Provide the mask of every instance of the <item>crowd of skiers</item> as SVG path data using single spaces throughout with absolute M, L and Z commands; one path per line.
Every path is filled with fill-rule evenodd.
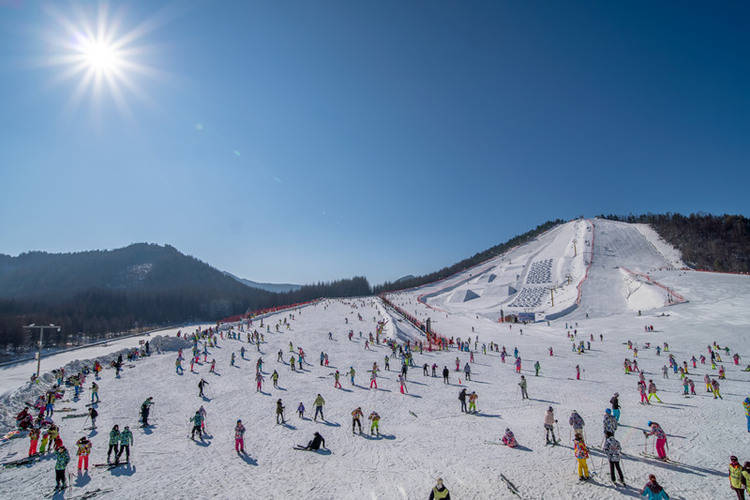
M 17 416 L 18 428 L 29 430 L 30 444 L 29 457 L 54 449 L 57 487 L 65 487 L 65 470 L 70 458 L 59 436 L 59 430 L 52 421 L 55 401 L 62 398 L 61 385 L 72 387 L 75 400 L 79 397 L 88 374 L 93 373 L 98 380 L 103 367 L 97 360 L 94 365 L 66 378 L 63 369 L 54 372 L 57 383 L 35 403 L 36 417 L 26 408 Z M 226 338 L 242 342 L 239 352 L 241 359 L 246 360 L 245 344 L 254 344 L 258 351 L 265 340 L 263 319 L 259 323 L 260 332 L 247 322 L 234 329 L 226 330 L 212 328 L 184 336 L 193 342 L 189 371 L 196 373 L 195 367 L 207 363 L 210 351 Z M 384 336 L 385 321 L 377 321 L 376 333 L 364 338 L 367 347 L 378 345 L 390 350 L 383 360 L 384 370 L 389 372 L 391 360 L 400 359 L 397 381 L 402 394 L 409 393 L 406 386 L 409 367 L 415 367 L 414 354 L 432 349 L 418 341 L 397 342 Z M 602 417 L 603 438 L 601 448 L 609 463 L 610 479 L 614 484 L 626 482 L 621 466 L 622 446 L 615 436 L 621 414 L 619 393 L 614 393 Z M 442 350 L 452 347 L 470 359 L 462 364 L 460 357 L 455 357 L 455 370 L 460 381 L 472 382 L 474 357 L 477 352 L 497 352 L 503 364 L 511 355 L 505 347 L 493 342 L 479 345 L 478 336 L 445 340 Z M 586 441 L 584 418 L 574 410 L 568 420 L 579 479 L 584 482 L 592 477 L 588 465 L 589 447 Z M 637 361 L 640 348 L 629 340 L 628 347 L 633 353 L 624 362 L 626 373 L 638 373 L 637 387 L 641 397 L 641 404 L 661 403 L 654 380 L 646 379 Z M 133 436 L 127 425 L 121 432 L 115 424 L 109 434 L 108 464 L 114 456 L 114 465 L 118 465 L 124 453 L 126 463 L 130 461 Z M 667 434 L 659 423 L 649 421 L 644 436 L 644 455 L 651 456 L 647 452 L 647 438 L 653 437 L 657 460 L 667 460 Z M 688 360 L 679 364 L 670 352 L 668 356 L 669 365 L 662 368 L 662 377 L 668 379 L 669 371 L 680 376 L 686 396 L 695 395 L 694 383 L 689 376 Z M 733 456 L 729 472 L 731 486 L 741 499 L 747 486 L 747 462 L 743 468 Z M 290 366 L 291 371 L 306 371 L 307 362 L 304 349 L 289 342 L 290 357 L 288 363 L 280 349 L 276 361 Z M 555 446 L 561 441 L 554 410 L 550 405 L 544 416 L 543 425 L 547 445 Z M 458 395 L 461 413 L 477 413 L 478 394 L 463 386 Z M 202 405 L 189 420 L 192 425 L 189 437 L 203 439 L 205 434 L 206 410 Z M 78 470 L 88 471 L 92 443 L 85 437 L 77 440 Z M 716 399 L 721 397 L 718 380 L 725 378 L 724 366 L 718 365 L 718 378 L 705 377 L 706 390 Z M 653 474 L 642 491 L 649 498 L 668 498 Z M 590 350 L 594 335 L 586 342 L 577 338 L 578 330 L 568 334 L 574 352 L 581 355 Z M 245 427 L 239 418 L 235 426 L 235 449 L 238 454 L 245 454 Z M 360 406 L 351 411 L 352 434 L 361 433 L 365 414 Z M 96 405 L 99 401 L 98 384 L 94 381 L 91 386 L 91 403 L 88 414 L 95 429 Z M 323 412 L 326 400 L 318 393 L 313 401 L 314 421 L 325 420 Z M 380 415 L 373 409 L 368 416 L 370 435 L 380 436 Z M 263 383 L 263 359 L 259 356 L 255 365 L 256 391 L 261 392 Z M 150 396 L 140 407 L 142 426 L 147 427 L 153 400 Z M 509 427 L 499 439 L 506 447 L 515 448 L 520 445 Z M 325 446 L 325 440 L 317 431 L 308 445 L 296 449 L 315 450 Z M 721 360 L 720 347 L 714 343 L 708 349 L 712 370 Z M 450 498 L 447 488 L 439 480 L 429 498 Z M 279 398 L 276 402 L 276 424 L 286 425 L 283 402 Z M 377 389 L 378 374 L 383 372 L 375 362 L 370 371 L 370 389 Z M 514 372 L 521 373 L 522 361 L 518 347 L 514 347 L 512 352 Z M 422 376 L 437 376 L 438 364 L 423 363 Z M 528 380 L 521 374 L 518 384 L 522 399 L 528 399 Z M 291 314 L 278 320 L 274 326 L 276 333 L 282 328 L 290 329 Z M 176 373 L 183 376 L 183 350 L 179 349 L 175 363 Z M 205 392 L 208 381 L 200 377 L 198 384 L 198 396 L 209 402 Z M 148 354 L 147 346 L 127 354 L 129 361 Z M 318 364 L 326 369 L 329 365 L 329 353 L 321 350 Z M 337 369 L 331 373 L 335 389 L 342 389 L 340 373 Z M 111 363 L 118 378 L 124 362 L 120 356 Z M 352 366 L 345 372 L 351 385 L 355 385 L 356 369 Z M 444 384 L 450 384 L 451 369 L 443 365 L 442 374 Z M 750 397 L 743 401 L 750 433 Z M 275 368 L 270 376 L 274 387 L 278 389 L 279 374 Z M 656 346 L 656 354 L 669 353 L 669 346 Z M 533 364 L 535 376 L 539 376 L 542 364 L 538 360 Z M 297 408 L 298 417 L 304 418 L 305 407 L 301 401 Z M 579 363 L 575 366 L 576 380 L 580 380 L 583 371 Z M 216 373 L 216 360 L 211 358 L 209 373 Z M 693 356 L 690 360 L 694 370 L 699 359 Z M 236 356 L 232 351 L 230 365 L 236 365 Z M 348 329 L 348 339 L 353 340 L 354 329 Z M 736 366 L 739 362 L 740 356 L 735 352 L 733 359 Z M 709 358 L 701 354 L 700 361 L 703 365 Z M 328 340 L 333 341 L 333 332 L 328 332 Z M 271 333 L 270 325 L 265 325 L 266 333 Z M 549 346 L 549 355 L 554 356 L 553 348 Z M 35 450 L 41 437 L 41 448 Z M 652 348 L 647 344 L 640 350 Z

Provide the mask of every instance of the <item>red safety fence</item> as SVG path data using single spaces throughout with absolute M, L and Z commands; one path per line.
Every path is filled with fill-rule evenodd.
M 261 309 L 243 314 L 231 316 L 220 320 L 219 323 L 228 323 L 240 321 L 244 319 L 249 319 L 263 314 L 272 313 L 307 305 L 315 303 L 324 299 L 314 299 L 314 300 L 279 306 Z
M 683 303 L 688 301 L 685 298 L 670 288 L 654 280 L 646 274 L 639 272 L 632 271 L 624 267 L 621 268 L 632 275 L 637 276 L 644 278 L 649 282 L 665 290 L 666 291 L 677 300 L 671 303 Z

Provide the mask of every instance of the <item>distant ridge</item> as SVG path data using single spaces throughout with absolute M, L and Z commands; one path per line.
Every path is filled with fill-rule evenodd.
M 283 283 L 267 283 L 257 282 L 243 278 L 238 277 L 224 270 L 224 274 L 249 287 L 263 290 L 275 293 L 283 293 L 291 291 L 295 291 L 301 289 L 302 285 Z

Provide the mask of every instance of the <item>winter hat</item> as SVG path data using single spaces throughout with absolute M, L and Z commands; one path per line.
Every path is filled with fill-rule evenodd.
M 609 415 L 610 413 L 611 415 L 611 409 L 607 408 L 605 411 L 605 413 Z
M 736 456 L 731 456 L 730 459 L 731 462 L 737 462 L 738 460 Z
M 239 420 L 238 418 L 237 423 L 241 423 L 242 422 L 240 418 Z
M 553 411 L 553 408 L 550 406 L 548 409 L 548 411 Z

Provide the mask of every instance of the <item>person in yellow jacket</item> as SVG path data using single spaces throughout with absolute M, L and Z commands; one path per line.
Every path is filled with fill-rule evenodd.
M 450 494 L 447 488 L 445 487 L 441 478 L 438 478 L 436 486 L 432 490 L 429 497 L 429 500 L 450 500 Z
M 590 478 L 587 462 L 587 458 L 590 456 L 588 450 L 582 436 L 577 434 L 574 440 L 574 453 L 578 463 L 578 468 L 579 480 L 583 481 L 591 479 Z
M 741 465 L 740 465 L 736 456 L 730 456 L 729 472 L 729 476 L 730 486 L 735 492 L 739 500 L 744 500 L 744 492 L 745 488 L 742 482 L 742 473 L 743 471 Z
M 746 461 L 743 468 L 742 473 L 742 477 L 744 481 L 746 487 L 746 491 L 750 496 L 750 462 Z
M 379 436 L 379 423 L 380 417 L 378 413 L 374 411 L 372 411 L 368 418 L 371 422 L 371 427 L 370 432 L 372 436 L 375 432 L 377 432 L 377 436 Z
M 78 468 L 79 474 L 83 468 L 87 473 L 88 469 L 88 459 L 91 451 L 92 443 L 84 436 L 76 442 L 77 447 L 78 463 Z

